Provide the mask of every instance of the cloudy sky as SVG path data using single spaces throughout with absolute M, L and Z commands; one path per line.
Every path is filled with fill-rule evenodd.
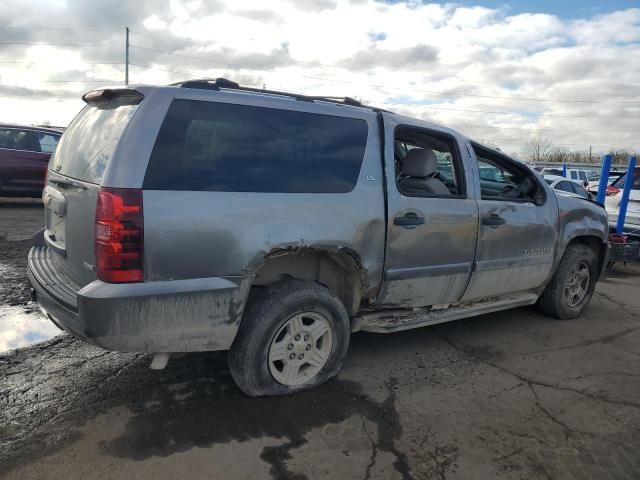
M 349 95 L 381 107 L 455 127 L 469 135 L 517 154 L 528 139 L 541 136 L 569 149 L 602 151 L 612 146 L 640 150 L 640 9 L 637 0 L 580 1 L 528 0 L 509 3 L 496 0 L 465 0 L 454 3 L 364 0 L 277 0 L 261 1 L 149 0 L 127 1 L 99 0 L 3 0 L 0 12 L 0 122 L 67 124 L 82 106 L 81 94 L 89 89 L 124 81 L 124 25 L 130 27 L 130 83 L 168 83 L 194 77 L 226 77 L 248 85 L 320 95 Z

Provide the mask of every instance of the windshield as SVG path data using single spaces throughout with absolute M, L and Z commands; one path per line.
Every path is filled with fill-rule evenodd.
M 121 96 L 112 99 L 89 103 L 73 121 L 60 140 L 51 163 L 51 168 L 64 175 L 91 183 L 100 183 L 108 162 L 123 131 L 137 108 L 138 99 L 132 100 L 132 97 Z

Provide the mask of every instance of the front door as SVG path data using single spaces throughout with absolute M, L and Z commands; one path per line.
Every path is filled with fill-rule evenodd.
M 554 199 L 545 195 L 545 190 L 532 172 L 524 166 L 502 154 L 475 144 L 468 144 L 469 148 L 476 158 L 481 189 L 479 201 L 479 234 L 474 271 L 463 300 L 471 300 L 499 296 L 538 288 L 544 283 L 550 273 L 553 264 L 556 233 L 557 207 Z
M 392 306 L 415 307 L 447 304 L 458 301 L 462 296 L 468 283 L 474 258 L 478 222 L 477 203 L 470 180 L 472 172 L 465 171 L 461 155 L 469 152 L 461 149 L 458 139 L 450 133 L 413 125 L 398 125 L 385 115 L 385 165 L 388 196 L 388 217 L 384 280 L 378 304 Z

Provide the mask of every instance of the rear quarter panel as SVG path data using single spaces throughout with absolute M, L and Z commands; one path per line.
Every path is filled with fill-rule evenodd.
M 227 276 L 252 276 L 268 254 L 284 249 L 346 250 L 358 256 L 366 273 L 369 286 L 376 287 L 381 283 L 385 240 L 385 212 L 382 167 L 376 114 L 370 111 L 332 105 L 322 105 L 250 95 L 173 88 L 154 91 L 144 101 L 118 147 L 121 151 L 107 171 L 103 183 L 112 186 L 139 188 L 142 184 L 151 151 L 165 114 L 173 98 L 231 102 L 239 104 L 277 108 L 364 119 L 369 129 L 362 167 L 355 188 L 349 193 L 260 193 L 148 190 L 143 193 L 145 234 L 145 278 L 150 281 Z M 126 156 L 132 157 L 127 165 Z

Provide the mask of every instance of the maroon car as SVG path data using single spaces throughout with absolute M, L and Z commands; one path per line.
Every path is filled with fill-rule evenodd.
M 0 124 L 0 196 L 24 196 L 39 197 L 42 193 L 48 162 L 63 132 L 50 128 Z

